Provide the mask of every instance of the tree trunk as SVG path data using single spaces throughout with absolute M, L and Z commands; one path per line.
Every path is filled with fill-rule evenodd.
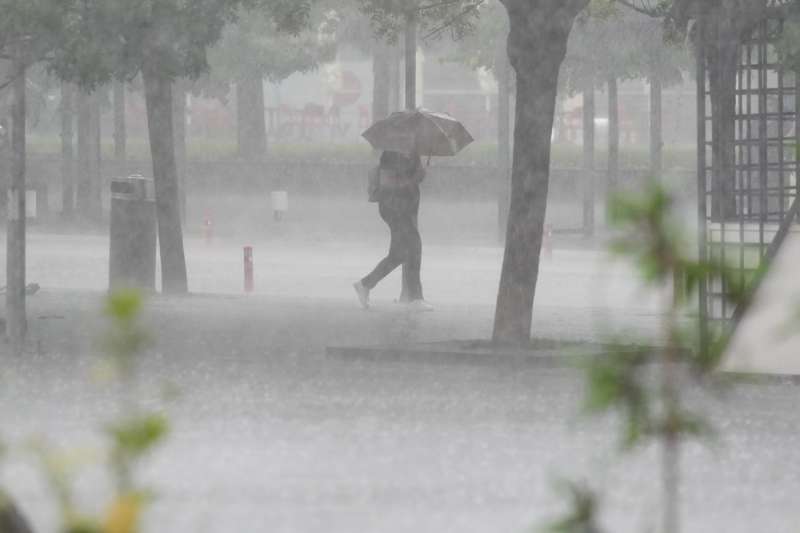
M 391 47 L 391 63 L 390 67 L 391 71 L 390 94 L 390 111 L 401 110 L 404 106 L 402 96 L 402 73 L 403 51 L 396 45 Z
M 617 191 L 619 176 L 620 136 L 619 109 L 619 102 L 618 83 L 616 78 L 610 77 L 608 80 L 608 93 L 609 125 L 608 148 L 607 174 L 606 207 L 608 208 L 610 197 Z
M 405 106 L 406 110 L 413 110 L 417 108 L 416 99 L 416 78 L 417 74 L 416 70 L 417 32 L 417 22 L 414 13 L 407 14 L 404 43 L 405 61 Z M 402 267 L 401 286 L 401 293 L 398 301 L 404 302 L 409 300 L 407 283 L 408 269 L 408 265 L 404 263 Z
M 266 155 L 267 145 L 263 82 L 262 78 L 257 76 L 244 78 L 236 83 L 237 111 L 237 133 L 239 156 L 244 159 L 254 161 L 262 159 Z
M 102 218 L 102 196 L 104 184 L 102 168 L 102 147 L 101 143 L 102 139 L 101 128 L 101 94 L 100 90 L 96 90 L 92 95 L 90 103 L 90 158 L 89 162 L 91 187 L 90 190 L 90 211 L 91 217 L 95 222 L 99 222 Z
M 711 39 L 706 48 L 708 55 L 708 70 L 712 123 L 712 173 L 711 218 L 718 222 L 735 214 L 735 199 L 733 191 L 735 176 L 735 131 L 736 97 L 735 92 L 739 58 L 739 43 L 738 34 L 721 21 L 710 26 Z
M 661 180 L 663 172 L 663 115 L 662 111 L 663 91 L 662 81 L 658 73 L 653 73 L 650 78 L 650 178 L 656 180 Z
M 172 85 L 158 65 L 147 65 L 143 70 L 150 146 L 153 165 L 153 174 L 155 189 L 163 292 L 179 294 L 188 293 L 188 286 L 179 205 L 177 176 L 172 119 Z
M 404 45 L 405 57 L 405 108 L 411 110 L 416 109 L 416 63 L 417 41 L 417 22 L 414 14 L 408 14 L 406 22 Z
M 113 82 L 114 127 L 114 154 L 119 174 L 127 174 L 126 166 L 127 154 L 126 102 L 125 86 L 124 82 L 118 81 Z
M 584 175 L 583 198 L 583 230 L 586 237 L 594 236 L 595 214 L 595 177 L 594 173 L 595 161 L 595 103 L 594 82 L 590 80 L 584 90 L 583 95 L 583 171 Z
M 77 188 L 76 206 L 79 216 L 84 219 L 90 216 L 91 210 L 91 191 L 90 146 L 91 126 L 90 97 L 84 90 L 79 90 L 77 97 Z
M 373 71 L 373 85 L 372 122 L 388 117 L 390 113 L 391 71 L 391 50 L 389 46 L 381 41 L 374 44 L 373 63 L 372 67 Z
M 79 215 L 85 219 L 96 222 L 100 220 L 102 211 L 101 196 L 102 192 L 101 161 L 102 157 L 100 144 L 101 140 L 100 125 L 100 96 L 96 90 L 92 95 L 79 90 L 77 107 L 78 113 L 77 125 L 78 143 L 78 163 L 77 198 L 76 202 Z
M 499 180 L 498 187 L 498 238 L 500 242 L 504 242 L 508 220 L 510 197 L 510 155 L 511 151 L 510 126 L 510 67 L 505 47 L 499 51 L 496 63 L 496 70 L 498 85 L 498 105 L 497 109 L 498 117 L 497 131 L 498 135 L 498 147 L 497 160 Z
M 173 84 L 173 118 L 176 166 L 179 195 L 179 203 L 181 216 L 181 220 L 185 222 L 186 210 L 186 173 L 187 155 L 186 124 L 187 94 L 185 81 L 179 80 Z M 261 121 L 265 128 L 264 116 L 262 112 Z
M 61 88 L 61 148 L 62 156 L 61 167 L 62 189 L 62 215 L 66 220 L 73 216 L 75 205 L 75 194 L 74 183 L 75 175 L 74 140 L 74 117 L 75 87 L 68 83 L 62 81 Z
M 589 0 L 546 0 L 535 3 L 524 0 L 502 0 L 509 14 L 510 32 L 508 39 L 508 55 L 516 74 L 516 103 L 511 185 L 511 199 L 504 257 L 498 294 L 493 334 L 493 342 L 523 346 L 528 344 L 530 340 L 533 307 L 546 210 L 549 181 L 551 139 L 555 110 L 559 70 L 566 53 L 567 41 L 575 18 Z
M 27 327 L 25 286 L 26 282 L 26 167 L 26 69 L 21 49 L 14 60 L 13 72 L 11 120 L 11 144 L 12 148 L 11 177 L 8 192 L 8 199 L 6 289 L 6 305 L 7 333 L 12 354 L 22 355 Z

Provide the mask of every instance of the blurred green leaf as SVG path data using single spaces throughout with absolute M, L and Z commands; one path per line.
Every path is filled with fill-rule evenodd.
M 148 414 L 125 420 L 109 426 L 108 430 L 119 452 L 128 457 L 136 458 L 147 452 L 167 434 L 169 425 L 166 417 L 156 414 Z
M 615 352 L 597 359 L 590 364 L 587 370 L 588 379 L 586 400 L 584 406 L 587 412 L 592 413 L 618 411 L 623 415 L 625 427 L 622 444 L 625 449 L 638 444 L 642 437 L 649 433 L 651 415 L 650 402 L 642 371 L 645 365 L 651 358 L 651 350 L 645 347 L 618 347 Z
M 65 528 L 65 533 L 105 533 L 102 527 L 98 523 L 88 517 L 74 518 Z
M 105 311 L 108 316 L 117 323 L 124 322 L 131 322 L 139 316 L 142 308 L 142 298 L 139 291 L 132 289 L 124 289 L 113 292 L 107 299 Z
M 144 349 L 150 343 L 150 338 L 146 331 L 140 326 L 139 321 L 143 305 L 142 295 L 136 290 L 120 290 L 108 295 L 105 306 L 105 314 L 111 321 L 111 328 L 103 339 L 105 349 L 111 357 L 111 362 L 124 379 L 133 371 L 133 357 Z
M 569 507 L 565 515 L 548 524 L 541 530 L 545 533 L 599 533 L 603 531 L 596 525 L 598 502 L 597 496 L 593 490 L 586 485 L 568 481 L 562 481 L 557 488 L 563 493 L 568 500 Z

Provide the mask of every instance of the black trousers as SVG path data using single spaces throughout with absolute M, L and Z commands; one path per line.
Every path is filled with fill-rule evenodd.
M 371 290 L 385 277 L 400 265 L 404 265 L 404 283 L 407 288 L 409 300 L 423 299 L 423 294 L 420 275 L 421 267 L 421 251 L 422 247 L 420 235 L 418 230 L 416 216 L 410 212 L 401 212 L 395 211 L 381 204 L 380 209 L 380 215 L 389 227 L 391 238 L 388 255 L 380 261 L 373 271 L 361 280 L 362 284 L 367 288 Z

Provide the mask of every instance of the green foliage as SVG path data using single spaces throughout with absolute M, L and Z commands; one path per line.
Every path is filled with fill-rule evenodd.
M 507 55 L 506 42 L 509 30 L 509 25 L 507 11 L 498 0 L 491 0 L 479 8 L 479 17 L 476 21 L 473 31 L 465 35 L 462 39 L 458 40 L 455 50 L 446 60 L 463 64 L 473 69 L 485 68 L 490 71 L 494 72 L 501 53 Z
M 780 62 L 787 68 L 797 73 L 800 72 L 800 6 L 792 10 L 792 15 L 784 22 L 783 31 L 775 43 L 775 48 Z
M 115 422 L 108 427 L 108 432 L 112 439 L 116 450 L 128 458 L 133 459 L 139 458 L 148 452 L 166 436 L 168 429 L 168 422 L 164 416 L 156 414 L 146 414 Z
M 611 77 L 622 80 L 658 77 L 665 86 L 681 83 L 683 76 L 682 72 L 690 69 L 690 55 L 681 42 L 669 42 L 662 21 L 642 15 L 622 6 L 614 0 L 594 0 L 578 18 L 570 38 L 567 56 L 562 69 L 566 90 L 573 94 L 584 90 L 587 84 L 602 85 Z
M 239 80 L 257 78 L 278 82 L 297 72 L 307 72 L 316 68 L 320 63 L 332 60 L 335 55 L 335 35 L 338 23 L 333 15 L 316 10 L 304 16 L 306 27 L 302 29 L 292 27 L 293 31 L 286 32 L 274 15 L 265 9 L 255 9 L 241 12 L 237 22 L 226 27 L 219 42 L 209 50 L 210 76 L 212 85 L 215 80 L 226 85 Z
M 285 32 L 295 34 L 307 28 L 312 15 L 312 11 L 315 5 L 321 3 L 322 0 L 245 0 L 242 6 L 251 9 L 268 12 L 271 16 L 278 28 Z
M 453 39 L 457 40 L 472 32 L 480 15 L 480 8 L 486 0 L 356 0 L 358 7 L 370 20 L 376 36 L 394 43 L 403 32 L 409 18 L 416 19 L 423 38 L 440 38 L 446 31 Z
M 631 447 L 639 443 L 641 438 L 651 432 L 653 415 L 651 403 L 644 382 L 644 375 L 647 363 L 652 360 L 651 349 L 646 347 L 631 347 L 619 345 L 616 350 L 612 349 L 610 355 L 590 364 L 587 369 L 587 390 L 585 406 L 588 413 L 600 413 L 620 408 L 625 414 L 625 428 L 622 441 L 624 447 Z
M 615 196 L 609 207 L 609 220 L 612 225 L 622 228 L 622 233 L 612 241 L 611 248 L 615 253 L 631 257 L 638 267 L 643 280 L 650 284 L 655 283 L 660 284 L 669 280 L 673 272 L 685 256 L 684 243 L 680 233 L 671 222 L 669 215 L 672 204 L 669 194 L 658 185 L 652 184 L 645 195 L 626 194 Z
M 567 513 L 543 528 L 543 533 L 598 533 L 602 531 L 596 524 L 598 503 L 596 494 L 587 486 L 564 480 L 558 487 L 568 500 L 569 506 Z
M 123 379 L 127 379 L 133 370 L 134 358 L 149 343 L 149 337 L 139 322 L 143 304 L 141 294 L 135 290 L 122 290 L 113 293 L 106 299 L 105 314 L 110 320 L 110 327 L 104 339 L 104 346 L 116 370 L 122 374 Z
M 611 250 L 617 254 L 631 259 L 638 268 L 641 278 L 646 284 L 659 286 L 674 280 L 679 290 L 674 291 L 676 300 L 675 305 L 681 308 L 687 305 L 696 292 L 701 281 L 713 277 L 721 279 L 730 289 L 731 301 L 738 305 L 747 295 L 747 283 L 733 269 L 720 263 L 695 259 L 689 251 L 686 238 L 680 227 L 675 221 L 672 213 L 673 201 L 671 195 L 659 184 L 651 183 L 644 194 L 619 194 L 612 199 L 609 208 L 609 217 L 611 224 L 618 228 L 619 234 L 612 240 Z
M 82 519 L 84 520 L 79 520 L 75 523 L 68 524 L 65 528 L 64 533 L 104 533 L 101 526 L 97 523 L 89 519 Z
M 143 414 L 132 414 L 109 425 L 107 431 L 112 443 L 111 456 L 111 465 L 120 494 L 124 495 L 133 491 L 133 471 L 135 464 L 164 439 L 168 431 L 168 421 L 163 415 L 150 413 Z
M 57 503 L 62 523 L 61 530 L 68 532 L 91 532 L 100 531 L 97 521 L 85 515 L 78 510 L 73 498 L 72 481 L 74 476 L 82 467 L 93 459 L 91 455 L 81 452 L 67 452 L 55 449 L 42 440 L 37 439 L 31 442 L 31 450 L 38 459 L 47 484 Z
M 50 56 L 57 50 L 68 31 L 66 25 L 73 15 L 78 0 L 0 0 L 0 11 L 3 15 L 0 19 L 0 56 L 7 59 L 15 58 L 28 67 Z M 0 84 L 7 85 L 12 79 L 1 79 Z
M 662 337 L 656 342 L 662 346 L 646 348 L 619 343 L 607 354 L 588 363 L 585 408 L 589 414 L 617 412 L 622 416 L 624 428 L 621 437 L 624 451 L 641 444 L 658 443 L 665 457 L 662 463 L 663 507 L 669 510 L 676 510 L 679 447 L 688 439 L 710 439 L 714 434 L 713 426 L 701 415 L 687 407 L 685 388 L 691 377 L 699 384 L 714 383 L 709 378 L 718 368 L 725 344 L 722 338 L 709 345 L 697 342 L 696 326 L 686 331 L 679 320 L 690 309 L 692 298 L 701 283 L 716 278 L 732 287 L 737 296 L 745 294 L 743 281 L 724 265 L 694 258 L 689 253 L 682 234 L 672 215 L 672 199 L 660 184 L 652 183 L 644 193 L 636 195 L 620 195 L 613 199 L 610 208 L 610 221 L 618 232 L 611 249 L 633 261 L 644 284 L 663 291 L 673 281 L 673 297 L 662 308 Z M 572 497 L 573 513 L 558 532 L 590 531 L 583 524 L 594 508 L 582 493 Z M 679 519 L 670 512 L 665 514 L 663 529 L 667 529 Z
M 60 78 L 91 87 L 107 82 L 112 78 L 131 80 L 145 69 L 153 69 L 168 80 L 182 77 L 195 78 L 208 69 L 206 49 L 220 38 L 225 25 L 235 20 L 242 5 L 255 5 L 255 0 L 150 0 L 136 2 L 126 0 L 82 0 L 65 21 L 66 26 L 62 43 L 56 51 L 50 67 Z M 264 0 L 257 5 L 275 4 L 281 8 L 281 16 L 293 20 L 290 15 L 299 16 L 282 0 Z
M 135 402 L 133 383 L 136 377 L 136 358 L 148 343 L 148 336 L 140 323 L 143 302 L 138 292 L 127 290 L 109 294 L 103 311 L 110 322 L 109 330 L 104 339 L 104 345 L 111 360 L 122 370 L 117 374 L 121 385 L 120 414 L 103 428 L 109 445 L 107 464 L 115 483 L 115 492 L 103 514 L 98 517 L 82 514 L 74 503 L 72 482 L 75 473 L 93 457 L 84 453 L 63 453 L 49 447 L 42 442 L 34 442 L 32 448 L 40 460 L 46 480 L 58 503 L 62 522 L 61 531 L 65 533 L 139 533 L 142 513 L 152 498 L 149 491 L 137 484 L 134 473 L 139 461 L 154 450 L 167 436 L 169 425 L 165 415 L 143 411 Z

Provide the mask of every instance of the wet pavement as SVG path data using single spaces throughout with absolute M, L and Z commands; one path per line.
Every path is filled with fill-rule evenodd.
M 656 450 L 643 450 L 619 462 L 614 419 L 587 421 L 577 415 L 581 401 L 581 376 L 577 371 L 504 364 L 444 364 L 421 361 L 346 361 L 325 357 L 326 345 L 393 343 L 489 337 L 501 250 L 494 247 L 427 247 L 424 270 L 427 296 L 438 307 L 434 313 L 410 314 L 392 301 L 400 283 L 395 277 L 375 292 L 376 309 L 362 312 L 349 284 L 382 255 L 382 245 L 256 243 L 256 294 L 241 295 L 241 243 L 206 244 L 190 239 L 187 248 L 192 288 L 203 295 L 149 299 L 146 322 L 158 343 L 142 360 L 140 392 L 145 404 L 160 407 L 164 384 L 177 385 L 181 397 L 165 406 L 174 427 L 168 443 L 143 465 L 143 476 L 159 495 L 148 521 L 147 532 L 442 532 L 524 532 L 562 509 L 551 484 L 560 476 L 588 476 L 599 481 L 607 496 L 605 518 L 615 532 L 654 531 L 658 496 Z M 41 235 L 32 237 L 29 280 L 42 284 L 42 292 L 30 299 L 32 338 L 26 358 L 8 363 L 0 391 L 1 436 L 13 445 L 1 478 L 42 531 L 54 531 L 54 506 L 22 445 L 32 435 L 40 434 L 65 447 L 90 449 L 99 445 L 95 429 L 113 414 L 114 392 L 91 378 L 98 360 L 94 341 L 104 328 L 98 314 L 105 281 L 103 238 L 57 238 Z M 685 450 L 684 531 L 794 533 L 800 520 L 800 414 L 797 410 L 800 388 L 792 384 L 737 385 L 721 401 L 702 396 L 698 403 L 713 416 L 721 436 L 715 447 L 690 446 Z M 544 264 L 534 320 L 538 337 L 596 341 L 611 327 L 650 337 L 657 329 L 656 295 L 642 292 L 628 281 L 631 272 L 595 252 L 557 249 L 552 261 Z M 107 479 L 91 466 L 75 480 L 86 506 L 97 506 L 107 492 Z

